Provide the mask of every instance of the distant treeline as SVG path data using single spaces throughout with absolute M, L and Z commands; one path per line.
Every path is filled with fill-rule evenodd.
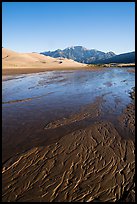
M 116 63 L 135 63 L 135 52 L 129 52 L 131 53 L 119 54 L 121 55 L 116 55 L 108 59 L 96 61 L 95 65 L 96 64 L 101 64 Z

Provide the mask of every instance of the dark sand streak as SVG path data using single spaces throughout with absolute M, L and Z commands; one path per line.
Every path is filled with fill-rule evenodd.
M 39 99 L 40 98 L 48 95 L 53 93 L 55 92 L 50 92 L 50 93 L 39 96 L 30 98 L 21 99 L 17 100 L 13 100 L 2 102 L 2 104 L 8 104 L 22 102 L 27 102 L 34 99 Z

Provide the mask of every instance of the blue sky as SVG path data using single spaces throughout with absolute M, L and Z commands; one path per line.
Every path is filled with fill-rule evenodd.
M 89 49 L 95 49 L 107 52 L 109 51 L 113 51 L 117 54 L 133 51 L 135 50 L 135 2 L 2 2 L 2 46 L 19 52 L 38 52 L 50 50 L 63 49 L 72 46 L 81 45 Z

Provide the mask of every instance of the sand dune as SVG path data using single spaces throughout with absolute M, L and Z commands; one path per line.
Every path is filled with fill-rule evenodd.
M 26 69 L 28 72 L 32 72 L 32 68 L 33 69 L 37 69 L 37 71 L 41 71 L 45 69 L 51 69 L 70 68 L 74 68 L 78 67 L 81 68 L 86 66 L 86 64 L 79 63 L 74 61 L 74 60 L 62 58 L 54 58 L 37 53 L 20 53 L 9 50 L 5 48 L 2 48 L 2 68 L 4 72 L 3 72 L 4 74 L 6 69 L 8 73 L 9 68 L 11 70 L 15 70 L 17 71 Z M 35 73 L 36 70 L 34 70 Z M 30 69 L 31 67 L 31 71 Z

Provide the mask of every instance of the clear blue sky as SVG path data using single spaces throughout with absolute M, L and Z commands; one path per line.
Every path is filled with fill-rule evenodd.
M 96 49 L 107 52 L 109 51 L 113 51 L 117 54 L 133 51 L 135 50 L 135 2 L 4 2 L 2 4 L 2 46 L 19 52 L 38 52 L 50 50 L 61 49 L 72 46 L 81 45 L 89 49 Z

